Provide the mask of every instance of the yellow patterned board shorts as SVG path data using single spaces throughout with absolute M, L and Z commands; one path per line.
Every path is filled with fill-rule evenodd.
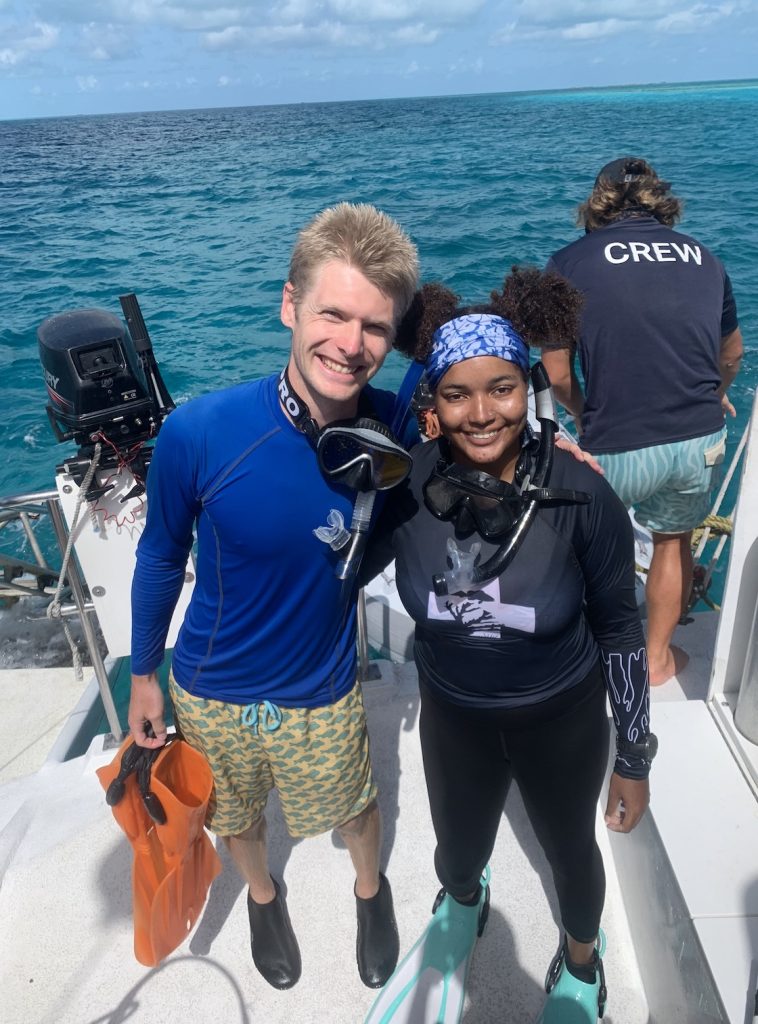
M 360 684 L 335 704 L 314 708 L 281 708 L 268 702 L 244 706 L 195 696 L 181 688 L 170 673 L 169 690 L 179 731 L 190 745 L 201 751 L 209 762 L 215 780 L 205 825 L 214 833 L 224 836 L 241 834 L 263 815 L 270 789 L 277 788 L 288 832 L 295 838 L 315 836 L 346 823 L 366 808 L 377 795 L 369 758 L 369 742 Z

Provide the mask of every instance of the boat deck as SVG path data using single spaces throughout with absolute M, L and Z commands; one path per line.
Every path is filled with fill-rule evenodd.
M 61 669 L 46 677 L 51 722 L 41 721 L 38 735 L 29 734 L 22 719 L 0 723 L 7 765 L 0 796 L 0 1014 L 3 1024 L 157 1024 L 185 1015 L 193 1020 L 277 1024 L 361 1024 L 375 996 L 360 983 L 355 964 L 355 920 L 350 859 L 333 834 L 295 842 L 286 833 L 275 795 L 268 812 L 272 872 L 285 882 L 290 912 L 302 951 L 303 975 L 295 989 L 279 993 L 266 984 L 251 965 L 244 887 L 222 848 L 225 870 L 213 887 L 200 922 L 186 943 L 155 970 L 139 966 L 132 954 L 130 848 L 107 808 L 94 769 L 114 756 L 96 739 L 87 754 L 62 763 L 50 759 L 33 773 L 75 684 Z M 705 704 L 717 617 L 706 612 L 678 633 L 692 660 L 679 678 L 653 691 L 654 725 L 662 745 L 652 779 L 652 810 L 632 836 L 610 836 L 598 815 L 598 835 L 609 876 L 603 925 L 609 941 L 605 964 L 610 999 L 604 1021 L 610 1024 L 745 1024 L 758 968 L 758 805 Z M 531 831 L 517 790 L 508 801 L 492 862 L 492 907 L 488 926 L 474 954 L 465 1024 L 530 1024 L 542 1004 L 544 973 L 560 939 L 548 867 Z M 381 679 L 363 686 L 385 827 L 383 857 L 394 890 L 402 953 L 408 950 L 427 921 L 438 886 L 432 867 L 434 840 L 426 799 L 417 730 L 418 698 L 414 666 L 380 661 Z M 18 695 L 44 702 L 39 669 L 25 677 L 4 673 Z M 615 865 L 624 876 L 623 900 Z M 649 859 L 649 874 L 637 870 Z M 654 931 L 641 943 L 645 926 Z
M 110 1024 L 128 1020 L 137 1024 L 163 1024 L 167 1019 L 282 1024 L 360 1024 L 375 996 L 360 983 L 355 964 L 355 918 L 349 857 L 331 835 L 294 842 L 285 831 L 275 796 L 269 810 L 271 868 L 287 884 L 289 909 L 302 951 L 303 976 L 289 992 L 276 992 L 256 973 L 250 958 L 245 895 L 241 882 L 222 850 L 225 870 L 213 887 L 204 913 L 191 939 L 154 971 L 138 965 L 132 954 L 129 847 L 107 809 L 93 769 L 112 758 L 93 747 L 88 755 L 57 765 L 48 763 L 37 774 L 8 781 L 0 790 L 0 902 L 2 1019 L 7 1024 Z M 544 860 L 531 832 L 517 791 L 509 799 L 492 864 L 492 907 L 488 927 L 476 950 L 464 1020 L 469 1024 L 524 1024 L 536 1015 L 542 1002 L 544 972 L 560 941 L 555 906 Z M 417 732 L 418 699 L 413 668 L 383 662 L 381 679 L 365 686 L 373 756 L 385 825 L 384 858 L 393 888 L 403 953 L 410 947 L 428 919 L 438 885 L 431 866 L 434 840 L 427 806 Z M 613 1024 L 647 1024 L 649 1018 L 603 824 L 598 829 L 609 871 L 609 888 L 604 924 L 610 947 L 605 961 L 610 1000 L 605 1020 Z

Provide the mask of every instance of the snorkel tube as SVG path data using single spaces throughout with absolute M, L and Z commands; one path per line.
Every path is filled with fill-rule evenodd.
M 376 495 L 376 490 L 360 491 L 356 497 L 350 527 L 349 545 L 345 554 L 338 564 L 336 570 L 336 577 L 343 581 L 351 581 L 356 574 L 361 562 L 365 550 L 372 513 Z
M 530 498 L 530 491 L 536 492 L 548 483 L 552 467 L 555 445 L 555 438 L 558 425 L 553 394 L 549 379 L 541 362 L 537 362 L 531 369 L 530 374 L 535 400 L 537 418 L 541 426 L 540 444 L 533 478 L 526 477 L 522 485 L 523 509 L 506 542 L 484 563 L 472 566 L 459 559 L 455 560 L 453 569 L 434 576 L 432 581 L 435 594 L 440 597 L 459 592 L 469 593 L 481 588 L 482 584 L 499 576 L 513 560 L 537 514 L 539 503 L 535 498 Z

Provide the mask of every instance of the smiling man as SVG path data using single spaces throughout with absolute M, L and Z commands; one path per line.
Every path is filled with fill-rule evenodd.
M 369 385 L 391 348 L 397 324 L 409 307 L 418 283 L 416 248 L 395 222 L 372 206 L 341 204 L 319 214 L 298 236 L 282 298 L 281 320 L 292 331 L 291 354 L 283 372 L 208 395 L 177 408 L 163 426 L 149 473 L 147 524 L 138 549 L 133 588 L 132 690 L 128 724 L 138 745 L 155 747 L 165 742 L 164 703 L 156 675 L 194 534 L 197 538 L 197 582 L 173 655 L 170 689 L 178 726 L 186 740 L 206 754 L 216 782 L 207 823 L 225 842 L 249 889 L 248 907 L 253 963 L 275 988 L 290 988 L 300 977 L 301 959 L 282 890 L 269 873 L 264 810 L 270 789 L 277 788 L 289 832 L 299 838 L 337 829 L 349 851 L 356 871 L 357 955 L 360 978 L 370 987 L 380 987 L 393 971 L 399 951 L 390 886 L 379 865 L 381 828 L 360 687 L 356 682 L 355 610 L 334 570 L 340 556 L 315 533 L 338 513 L 350 523 L 356 493 L 322 476 L 315 451 L 319 430 L 333 421 L 366 415 L 389 423 L 395 397 Z

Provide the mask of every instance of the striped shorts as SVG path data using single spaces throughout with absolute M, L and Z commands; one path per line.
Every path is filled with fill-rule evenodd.
M 671 534 L 685 533 L 700 525 L 710 511 L 713 492 L 719 483 L 726 444 L 726 427 L 717 432 L 706 436 L 626 452 L 598 454 L 597 458 L 609 483 L 627 507 L 634 506 L 636 521 L 656 533 Z
M 265 702 L 244 706 L 194 696 L 181 688 L 170 673 L 169 688 L 179 731 L 190 745 L 203 752 L 211 767 L 215 784 L 206 819 L 207 828 L 223 837 L 242 833 L 262 816 L 270 790 L 276 787 L 289 834 L 297 838 L 317 835 L 346 823 L 367 808 L 377 795 L 369 758 L 369 742 L 360 684 L 356 684 L 346 696 L 332 705 L 313 708 L 284 708 Z

